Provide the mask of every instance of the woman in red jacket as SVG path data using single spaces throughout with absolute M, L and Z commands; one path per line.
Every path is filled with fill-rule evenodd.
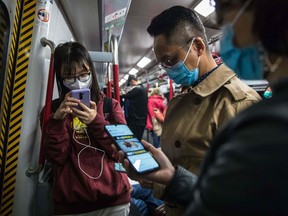
M 111 142 L 104 130 L 104 125 L 115 123 L 126 123 L 120 104 L 116 100 L 112 99 L 112 110 L 107 118 L 103 112 L 103 103 L 105 95 L 100 90 L 92 62 L 88 52 L 85 47 L 76 42 L 67 42 L 58 46 L 54 52 L 55 60 L 54 65 L 56 72 L 60 96 L 57 108 L 48 121 L 46 129 L 43 133 L 45 134 L 44 152 L 46 159 L 53 164 L 53 189 L 54 215 L 107 215 L 128 215 L 130 198 L 129 188 L 130 188 L 126 174 L 114 171 L 114 161 L 116 161 L 111 146 Z M 90 107 L 86 106 L 77 99 L 71 97 L 71 90 L 89 88 L 91 92 L 91 96 Z M 82 110 L 76 108 L 79 104 Z
M 164 103 L 164 98 L 158 88 L 154 88 L 150 95 L 148 99 L 148 111 L 146 127 L 150 132 L 151 135 L 153 139 L 153 144 L 156 148 L 160 147 L 160 134 L 153 130 L 153 124 L 152 119 L 154 118 L 158 119 L 156 120 L 162 124 L 163 124 L 164 120 L 165 110 L 166 112 L 166 107 Z

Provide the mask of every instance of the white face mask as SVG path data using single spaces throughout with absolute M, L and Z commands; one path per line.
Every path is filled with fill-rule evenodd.
M 68 88 L 70 90 L 82 89 L 86 88 L 90 88 L 92 84 L 92 78 L 90 75 L 90 77 L 87 81 L 83 82 L 82 82 L 77 79 L 76 80 L 73 84 L 67 84 L 63 79 L 63 82 L 64 86 Z

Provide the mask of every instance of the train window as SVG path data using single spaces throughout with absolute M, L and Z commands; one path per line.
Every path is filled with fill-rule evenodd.
M 9 38 L 10 27 L 9 16 L 8 12 L 4 3 L 1 0 L 0 5 L 0 105 L 1 105 L 3 89 L 4 85 L 4 78 L 5 76 L 7 55 Z

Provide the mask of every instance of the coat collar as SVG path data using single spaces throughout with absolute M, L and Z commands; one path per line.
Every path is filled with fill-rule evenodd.
M 211 94 L 216 91 L 222 86 L 226 83 L 232 78 L 237 75 L 230 69 L 226 65 L 222 64 L 212 73 L 200 83 L 196 86 L 194 88 L 190 87 L 187 90 L 187 92 L 195 91 L 194 92 L 202 97 L 204 97 Z M 184 94 L 186 92 L 185 90 Z

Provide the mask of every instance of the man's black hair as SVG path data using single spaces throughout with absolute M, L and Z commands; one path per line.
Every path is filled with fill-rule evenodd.
M 153 18 L 148 28 L 147 27 L 147 32 L 153 37 L 161 35 L 165 36 L 169 44 L 175 44 L 182 45 L 191 41 L 192 38 L 198 36 L 202 38 L 207 48 L 208 48 L 208 44 L 207 39 L 205 28 L 201 20 L 198 16 L 193 10 L 186 8 L 182 6 L 174 6 L 165 10 L 161 13 Z

